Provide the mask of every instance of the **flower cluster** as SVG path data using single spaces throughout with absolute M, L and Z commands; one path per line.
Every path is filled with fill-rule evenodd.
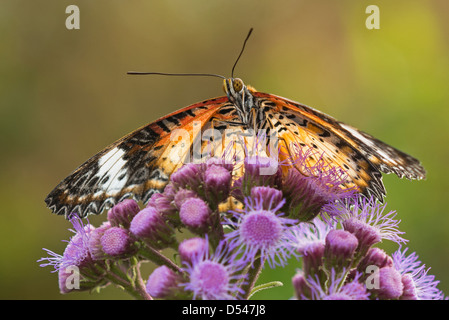
M 302 224 L 292 231 L 290 238 L 292 245 L 302 258 L 303 266 L 292 279 L 296 298 L 301 299 L 363 300 L 374 299 L 426 300 L 444 298 L 443 293 L 435 287 L 438 283 L 433 276 L 428 275 L 424 265 L 419 262 L 416 255 L 404 256 L 407 249 L 403 250 L 399 249 L 390 256 L 383 250 L 375 246 L 383 240 L 391 240 L 401 245 L 406 242 L 398 228 L 399 221 L 395 220 L 396 212 L 385 212 L 385 205 L 380 205 L 372 200 L 360 199 L 351 205 L 335 205 L 334 210 L 339 212 L 338 221 L 330 224 L 318 218 L 314 219 L 311 224 Z
M 43 266 L 52 265 L 58 273 L 61 294 L 77 290 L 91 290 L 114 284 L 124 288 L 137 299 L 247 299 L 257 291 L 276 284 L 254 286 L 264 267 L 281 268 L 299 258 L 303 266 L 292 279 L 296 299 L 440 299 L 444 296 L 436 287 L 437 283 L 415 254 L 405 256 L 406 250 L 400 249 L 391 256 L 375 245 L 385 239 L 401 244 L 406 242 L 398 228 L 395 212 L 385 212 L 385 205 L 358 195 L 356 190 L 341 187 L 347 179 L 343 173 L 318 161 L 310 164 L 311 153 L 304 153 L 287 166 L 276 166 L 270 175 L 264 174 L 266 167 L 274 165 L 270 158 L 248 156 L 239 167 L 217 158 L 211 158 L 206 163 L 187 163 L 172 174 L 163 192 L 153 194 L 144 208 L 129 198 L 109 209 L 106 222 L 97 228 L 89 224 L 84 225 L 75 214 L 71 219 L 75 234 L 70 240 L 62 256 L 47 250 L 50 256 L 41 260 Z M 156 266 L 145 282 L 140 273 L 140 264 L 146 261 L 154 262 Z M 163 248 L 176 251 L 172 260 L 162 253 Z M 74 278 L 73 269 L 79 273 Z

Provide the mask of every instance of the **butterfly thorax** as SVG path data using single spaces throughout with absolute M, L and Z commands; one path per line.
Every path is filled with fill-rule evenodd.
M 241 79 L 237 78 L 229 78 L 224 80 L 223 87 L 226 94 L 229 100 L 234 106 L 237 112 L 237 114 L 240 120 L 241 124 L 248 128 L 252 128 L 254 129 L 258 128 L 261 122 L 260 116 L 258 111 L 259 107 L 258 99 L 251 93 L 255 91 L 255 89 L 251 87 L 245 85 Z

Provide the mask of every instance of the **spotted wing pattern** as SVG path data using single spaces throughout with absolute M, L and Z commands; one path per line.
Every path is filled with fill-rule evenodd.
M 373 195 L 381 201 L 386 193 L 382 180 L 381 172 L 386 173 L 393 172 L 401 178 L 416 179 L 425 178 L 425 171 L 418 160 L 374 138 L 368 134 L 358 130 L 312 108 L 284 98 L 259 92 L 252 88 L 241 85 L 233 86 L 234 79 L 230 79 L 227 93 L 234 88 L 241 90 L 226 96 L 203 101 L 170 114 L 131 133 L 112 144 L 88 160 L 60 183 L 46 198 L 47 205 L 55 213 L 69 216 L 75 212 L 82 217 L 92 213 L 97 214 L 126 198 L 131 197 L 146 203 L 153 193 L 163 190 L 172 174 L 184 163 L 191 162 L 187 157 L 191 156 L 201 161 L 201 157 L 210 156 L 230 158 L 237 163 L 260 146 L 243 132 L 249 129 L 268 129 L 277 133 L 279 140 L 278 149 L 286 150 L 280 160 L 293 160 L 297 155 L 293 146 L 315 151 L 320 155 L 319 159 L 310 155 L 305 164 L 310 167 L 318 161 L 324 161 L 328 166 L 342 169 L 348 178 L 342 187 L 356 188 L 365 195 Z M 242 122 L 242 114 L 246 116 L 251 114 L 253 121 Z M 240 136 L 236 139 L 226 139 L 234 134 Z M 236 167 L 236 176 L 241 173 L 241 168 Z M 238 101 L 252 104 L 235 105 Z M 298 170 L 302 170 L 298 165 L 292 162 Z
M 284 149 L 291 150 L 291 145 L 295 144 L 312 149 L 323 155 L 322 159 L 330 166 L 339 167 L 345 171 L 349 178 L 345 185 L 349 187 L 356 187 L 363 193 L 367 195 L 373 195 L 378 199 L 382 200 L 386 192 L 382 180 L 381 172 L 386 173 L 394 173 L 401 178 L 405 176 L 409 179 L 424 179 L 426 173 L 418 160 L 357 129 L 343 123 L 315 109 L 287 99 L 269 94 L 254 92 L 254 96 L 259 98 L 261 106 L 265 108 L 268 122 L 271 128 L 277 131 L 284 145 Z M 313 165 L 316 160 L 312 158 L 309 165 Z
M 223 130 L 227 127 L 226 123 L 230 121 L 236 121 L 235 109 L 229 103 L 227 97 L 220 97 L 198 103 L 177 111 L 138 129 L 110 145 L 84 163 L 55 187 L 45 200 L 47 205 L 53 212 L 67 216 L 75 212 L 82 217 L 92 213 L 97 214 L 126 198 L 131 197 L 146 203 L 154 192 L 161 191 L 167 183 L 172 172 L 182 165 L 187 152 L 192 152 L 192 142 L 196 139 L 200 132 L 212 127 L 219 130 Z M 190 136 L 189 141 L 180 141 L 176 139 L 171 139 L 171 134 L 176 129 L 182 129 Z M 174 161 L 173 155 L 178 156 L 180 161 Z M 202 150 L 206 147 L 202 140 Z M 194 127 L 200 124 L 200 128 Z

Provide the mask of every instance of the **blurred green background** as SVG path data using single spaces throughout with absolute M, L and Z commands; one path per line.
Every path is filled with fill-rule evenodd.
M 429 173 L 426 181 L 412 182 L 385 175 L 388 209 L 397 211 L 410 248 L 416 252 L 441 282 L 439 287 L 449 294 L 449 212 L 447 204 L 448 189 L 449 127 L 449 2 L 445 0 L 395 1 L 260 1 L 215 1 L 183 0 L 147 1 L 91 0 L 78 1 L 52 0 L 3 0 L 0 4 L 0 135 L 1 142 L 0 173 L 1 222 L 0 227 L 0 299 L 121 299 L 129 296 L 115 288 L 108 288 L 101 294 L 76 293 L 67 295 L 59 295 L 56 275 L 48 268 L 40 268 L 36 260 L 45 255 L 43 247 L 62 253 L 70 224 L 45 208 L 44 198 L 53 187 L 86 159 L 128 132 L 161 116 L 198 101 L 223 94 L 220 80 L 213 78 L 140 77 L 126 75 L 126 71 L 207 72 L 228 76 L 249 27 L 255 28 L 235 74 L 259 90 L 283 96 L 307 104 L 359 128 L 420 159 Z M 262 281 L 281 280 L 286 285 L 253 298 L 286 299 L 292 296 L 290 281 L 298 264 L 293 261 L 287 270 L 265 270 Z M 69 30 L 65 28 L 66 6 L 77 4 L 81 12 L 80 30 Z M 380 30 L 369 30 L 365 27 L 366 7 L 374 3 L 380 7 Z M 97 226 L 106 216 L 102 215 L 90 220 Z M 385 249 L 396 250 L 395 246 L 385 243 Z

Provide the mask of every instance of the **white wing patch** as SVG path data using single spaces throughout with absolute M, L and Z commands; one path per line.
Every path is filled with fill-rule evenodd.
M 112 149 L 105 154 L 101 158 L 100 156 L 98 163 L 99 169 L 96 175 L 100 180 L 99 189 L 98 193 L 103 192 L 111 193 L 112 192 L 119 191 L 125 187 L 127 180 L 127 171 L 125 167 L 127 162 L 123 158 L 126 152 L 123 150 L 116 147 Z

